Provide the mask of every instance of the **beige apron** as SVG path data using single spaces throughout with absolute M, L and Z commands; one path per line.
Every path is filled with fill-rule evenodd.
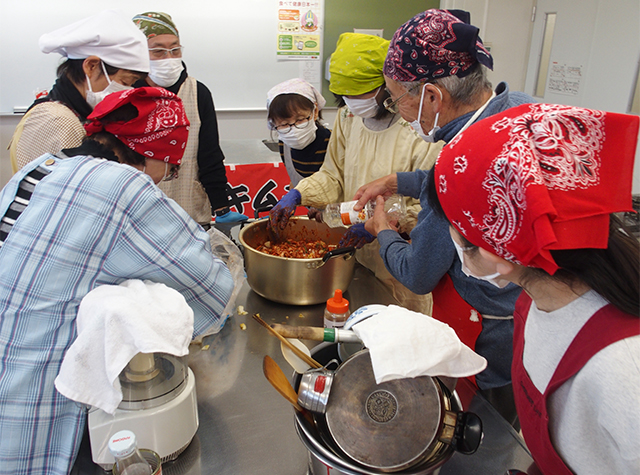
M 182 99 L 190 126 L 188 139 L 177 179 L 166 182 L 160 182 L 158 185 L 168 196 L 174 200 L 198 223 L 210 225 L 212 219 L 210 202 L 204 188 L 200 182 L 198 176 L 199 171 L 197 158 L 199 139 L 199 133 L 201 125 L 197 103 L 197 83 L 195 79 L 188 76 L 178 92 L 178 96 Z

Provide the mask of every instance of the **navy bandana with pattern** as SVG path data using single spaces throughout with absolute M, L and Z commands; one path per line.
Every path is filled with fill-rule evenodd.
M 493 59 L 478 36 L 479 28 L 469 24 L 469 13 L 461 10 L 443 10 L 431 9 L 417 15 L 399 28 L 393 36 L 384 65 L 384 75 L 396 81 L 430 81 L 444 77 L 453 76 L 464 77 L 473 70 L 472 66 L 478 62 L 493 70 Z

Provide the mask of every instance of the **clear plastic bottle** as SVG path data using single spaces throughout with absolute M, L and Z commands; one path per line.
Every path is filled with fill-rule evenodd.
M 349 301 L 342 296 L 342 292 L 340 289 L 336 289 L 333 297 L 327 300 L 327 302 L 324 314 L 324 328 L 342 328 L 350 314 L 349 307 Z
M 328 204 L 322 212 L 322 221 L 331 227 L 348 226 L 364 222 L 372 217 L 375 209 L 375 201 L 369 201 L 360 212 L 353 211 L 353 208 L 357 201 L 350 201 L 348 202 Z M 394 194 L 385 200 L 385 210 L 388 216 L 389 221 L 393 220 L 398 221 L 406 217 L 406 205 L 402 195 Z
M 115 465 L 119 475 L 152 475 L 153 471 L 152 467 L 144 458 L 138 449 L 135 434 L 128 430 L 122 430 L 113 435 L 109 441 L 108 447 L 115 460 Z

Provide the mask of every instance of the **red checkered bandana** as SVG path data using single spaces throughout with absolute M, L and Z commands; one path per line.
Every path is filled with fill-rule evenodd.
M 558 268 L 549 251 L 561 249 L 607 248 L 610 213 L 632 210 L 631 192 L 634 160 L 640 118 L 633 116 L 551 104 L 526 104 L 487 118 L 473 125 L 457 137 L 442 150 L 434 170 L 438 197 L 450 222 L 470 242 L 514 263 L 541 268 L 553 275 Z
M 111 133 L 131 149 L 145 157 L 179 165 L 183 156 L 188 136 L 189 124 L 181 99 L 174 94 L 162 88 L 150 87 L 143 87 L 110 94 L 96 106 L 94 110 L 88 117 L 88 121 L 84 126 L 88 136 L 104 130 Z M 138 116 L 127 122 L 102 122 L 102 118 L 125 104 L 132 104 L 138 111 Z

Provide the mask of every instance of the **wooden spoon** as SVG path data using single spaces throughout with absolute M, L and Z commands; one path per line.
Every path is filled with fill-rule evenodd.
M 263 371 L 265 376 L 272 386 L 291 403 L 298 412 L 300 412 L 312 427 L 315 423 L 312 414 L 308 411 L 300 406 L 297 401 L 298 395 L 281 369 L 275 361 L 270 356 L 265 355 L 263 362 Z
M 265 376 L 272 386 L 294 406 L 296 410 L 303 411 L 303 408 L 297 403 L 298 395 L 281 369 L 278 365 L 270 356 L 266 355 L 263 360 L 263 371 Z

